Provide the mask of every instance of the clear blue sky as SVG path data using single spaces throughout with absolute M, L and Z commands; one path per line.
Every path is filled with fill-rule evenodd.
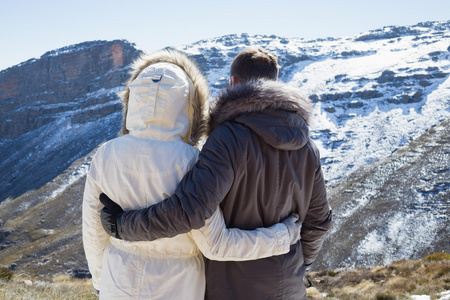
M 425 21 L 443 21 L 450 20 L 450 0 L 444 0 L 306 0 L 274 0 L 270 1 L 262 0 L 253 1 L 237 0 L 218 1 L 194 0 L 189 1 L 183 0 L 120 0 L 0 0 L 0 30 L 2 42 L 0 48 L 0 71 L 32 58 L 39 57 L 47 51 L 86 41 L 124 39 L 134 43 L 143 50 L 152 51 L 168 46 L 178 46 L 195 42 L 204 39 L 237 33 L 259 34 L 312 39 L 323 37 L 335 37 L 352 36 L 362 32 L 390 25 L 412 25 Z

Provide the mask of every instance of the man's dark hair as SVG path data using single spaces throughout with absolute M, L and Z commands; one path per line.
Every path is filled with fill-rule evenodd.
M 237 55 L 233 60 L 230 66 L 230 75 L 237 78 L 241 82 L 246 82 L 250 80 L 262 78 L 267 79 L 274 80 L 278 79 L 279 66 L 276 57 L 269 52 L 259 47 L 249 47 Z

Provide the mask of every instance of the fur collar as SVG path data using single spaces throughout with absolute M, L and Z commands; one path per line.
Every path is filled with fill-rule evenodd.
M 260 80 L 244 84 L 240 84 L 228 89 L 217 98 L 216 103 L 210 114 L 209 127 L 209 134 L 219 125 L 226 121 L 232 120 L 240 115 L 249 113 L 260 112 L 266 109 L 282 110 L 294 112 L 302 117 L 309 126 L 312 113 L 312 105 L 310 101 L 301 95 L 299 89 L 278 81 Z
M 130 91 L 128 86 L 144 69 L 153 64 L 160 62 L 165 62 L 174 64 L 180 67 L 189 77 L 193 83 L 194 87 L 194 95 L 192 98 L 191 108 L 193 112 L 193 117 L 191 127 L 191 132 L 188 143 L 197 147 L 201 139 L 205 134 L 207 130 L 209 102 L 209 95 L 210 95 L 208 83 L 206 79 L 193 59 L 189 58 L 185 53 L 174 49 L 164 49 L 151 54 L 144 54 L 132 64 L 130 73 L 131 77 L 126 83 L 126 87 L 119 95 L 123 101 L 123 110 L 122 127 L 119 135 L 129 134 L 129 132 L 126 128 L 126 119 L 128 107 L 128 103 Z

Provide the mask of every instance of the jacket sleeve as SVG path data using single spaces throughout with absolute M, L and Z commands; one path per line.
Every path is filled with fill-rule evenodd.
M 122 239 L 133 241 L 149 241 L 166 237 L 171 237 L 205 226 L 205 219 L 212 216 L 219 204 L 228 192 L 234 180 L 234 166 L 240 154 L 238 150 L 239 146 L 231 128 L 221 125 L 214 130 L 203 147 L 196 165 L 183 177 L 174 194 L 162 201 L 145 209 L 124 212 L 120 219 Z
M 94 179 L 97 175 L 96 168 L 96 163 L 95 159 L 99 155 L 94 155 L 86 181 L 83 199 L 82 212 L 82 228 L 83 244 L 86 257 L 88 264 L 89 270 L 92 276 L 93 284 L 95 289 L 100 290 L 100 281 L 102 269 L 103 255 L 106 246 L 109 242 L 110 238 L 108 234 L 103 230 L 100 219 L 100 212 L 103 207 L 99 200 L 99 197 L 101 190 Z
M 290 240 L 288 230 L 284 224 L 279 223 L 267 228 L 258 228 L 254 230 L 242 230 L 235 228 L 226 228 L 225 223 L 221 209 L 217 208 L 216 212 L 205 222 L 205 226 L 197 230 L 193 230 L 190 234 L 205 257 L 212 260 L 225 261 L 241 261 L 258 259 L 288 253 L 290 249 Z
M 315 173 L 314 185 L 310 205 L 305 219 L 302 225 L 301 234 L 301 242 L 304 258 L 304 263 L 308 265 L 312 264 L 316 258 L 326 236 L 326 234 L 332 225 L 332 212 L 327 199 L 325 183 L 321 166 L 319 152 L 315 147 L 315 149 L 317 160 L 317 167 Z

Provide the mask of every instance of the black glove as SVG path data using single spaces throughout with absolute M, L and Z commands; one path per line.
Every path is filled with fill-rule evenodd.
M 303 279 L 304 281 L 304 283 L 307 289 L 308 288 L 313 287 L 314 285 L 310 279 L 305 275 L 307 274 L 305 274 Z M 308 263 L 310 264 L 305 264 L 306 269 L 305 272 L 306 273 L 310 271 L 312 264 L 313 263 Z
M 120 217 L 124 211 L 120 206 L 113 201 L 105 194 L 101 192 L 99 199 L 101 203 L 105 206 L 102 210 L 100 216 L 102 225 L 105 231 L 111 236 L 122 240 L 121 234 L 120 221 Z

